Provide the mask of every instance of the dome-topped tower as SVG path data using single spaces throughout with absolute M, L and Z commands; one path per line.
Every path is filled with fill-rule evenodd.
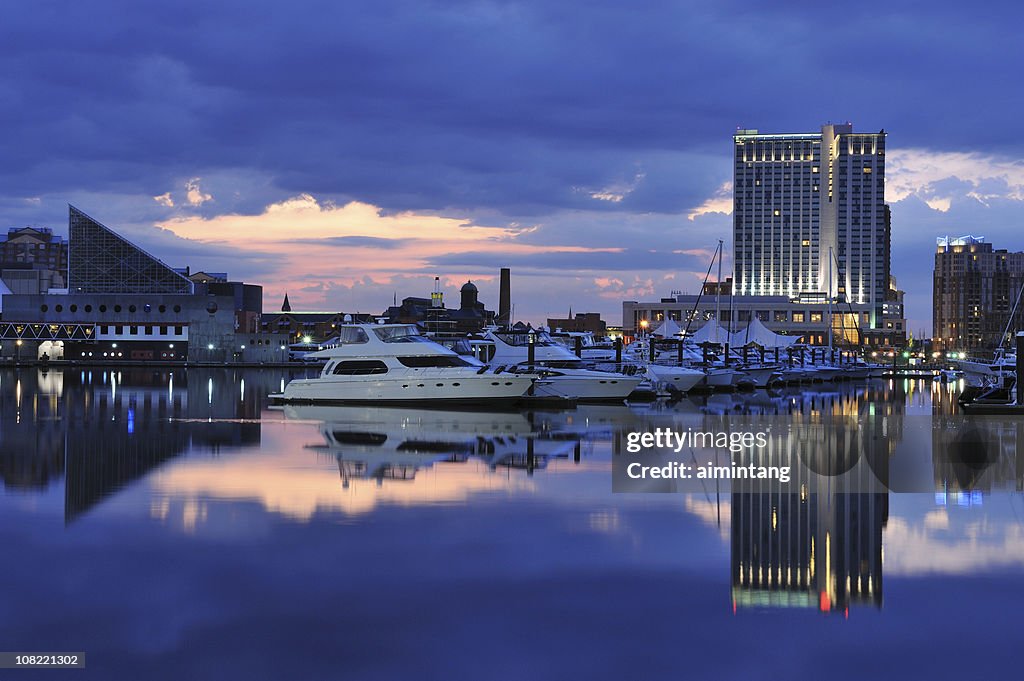
M 475 308 L 477 306 L 478 298 L 478 288 L 470 280 L 460 288 L 461 298 L 461 309 L 466 310 Z

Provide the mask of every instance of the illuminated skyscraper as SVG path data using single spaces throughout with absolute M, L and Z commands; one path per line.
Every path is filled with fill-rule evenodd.
M 821 133 L 759 134 L 757 130 L 738 130 L 734 137 L 734 230 L 735 294 L 741 296 L 784 296 L 810 301 L 830 298 L 858 314 L 858 325 L 867 336 L 874 330 L 888 330 L 888 336 L 903 335 L 902 308 L 889 274 L 890 219 L 884 199 L 886 133 L 854 133 L 850 124 L 822 126 Z

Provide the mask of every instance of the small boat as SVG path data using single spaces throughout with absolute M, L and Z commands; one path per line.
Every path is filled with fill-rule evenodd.
M 842 367 L 828 364 L 817 364 L 812 367 L 816 373 L 816 378 L 823 381 L 835 381 L 843 376 L 844 370 Z
M 539 378 L 536 394 L 574 398 L 582 401 L 624 401 L 637 387 L 644 377 L 591 369 L 563 345 L 553 341 L 546 332 L 520 333 L 496 332 L 492 330 L 485 333 L 485 340 L 494 344 L 494 351 L 490 361 L 492 366 L 511 373 L 533 375 Z
M 705 380 L 706 376 L 704 372 L 694 368 L 656 364 L 649 364 L 646 368 L 647 374 L 656 385 L 663 385 L 673 392 L 684 393 L 689 391 Z
M 713 389 L 724 389 L 733 386 L 734 377 L 736 372 L 730 368 L 712 366 L 705 369 L 706 379 L 706 384 Z
M 1004 375 L 1014 375 L 1016 368 L 1016 355 L 1000 349 L 992 360 L 968 359 L 952 359 L 963 373 L 965 379 L 969 385 L 982 386 L 994 382 L 1002 382 Z
M 964 372 L 960 370 L 950 369 L 942 369 L 935 375 L 933 380 L 946 383 L 960 381 L 964 376 Z
M 756 387 L 762 388 L 767 387 L 774 377 L 781 372 L 781 367 L 764 365 L 749 365 L 737 367 L 737 376 L 750 382 Z
M 813 368 L 807 367 L 793 366 L 795 367 L 786 367 L 781 370 L 781 382 L 794 384 L 799 383 L 808 383 L 817 380 L 821 380 L 817 373 Z

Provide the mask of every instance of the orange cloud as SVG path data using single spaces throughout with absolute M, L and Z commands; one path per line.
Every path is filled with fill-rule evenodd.
M 209 217 L 183 214 L 158 225 L 182 238 L 217 245 L 227 244 L 240 251 L 258 254 L 273 253 L 277 256 L 276 270 L 262 275 L 261 282 L 270 293 L 289 291 L 293 304 L 314 306 L 320 303 L 322 292 L 301 292 L 314 283 L 323 284 L 323 289 L 389 283 L 393 278 L 421 274 L 425 277 L 432 257 L 463 252 L 494 252 L 514 254 L 615 251 L 620 249 L 596 249 L 577 246 L 538 246 L 516 242 L 517 236 L 537 230 L 537 225 L 501 227 L 479 225 L 467 219 L 409 212 L 386 214 L 374 205 L 355 201 L 342 205 L 322 203 L 311 195 L 304 194 L 270 205 L 259 215 L 228 214 Z M 467 279 L 458 273 L 446 272 L 446 284 L 455 286 Z

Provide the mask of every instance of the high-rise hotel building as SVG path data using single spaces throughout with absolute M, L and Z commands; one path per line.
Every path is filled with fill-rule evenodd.
M 907 332 L 902 297 L 890 272 L 890 212 L 884 198 L 886 133 L 882 131 L 868 134 L 854 133 L 851 124 L 822 126 L 820 133 L 761 134 L 756 130 L 738 130 L 734 136 L 734 277 L 714 289 L 720 296 L 677 295 L 654 302 L 623 301 L 623 331 L 629 336 L 644 321 L 657 325 L 663 319 L 686 320 L 694 316 L 698 322 L 718 316 L 720 322 L 737 328 L 756 318 L 773 331 L 798 336 L 812 345 L 903 347 Z
M 905 334 L 901 300 L 890 275 L 890 214 L 884 198 L 886 133 L 854 133 L 851 124 L 822 126 L 820 133 L 760 134 L 755 130 L 739 130 L 734 136 L 734 226 L 735 292 L 737 296 L 781 296 L 806 302 L 833 300 L 837 313 L 853 314 L 866 343 L 897 345 Z

